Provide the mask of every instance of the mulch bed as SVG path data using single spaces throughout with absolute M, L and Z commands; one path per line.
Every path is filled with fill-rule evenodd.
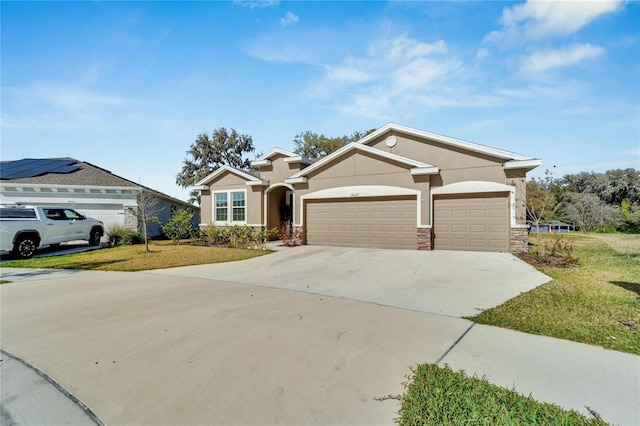
M 543 267 L 566 268 L 574 267 L 578 266 L 578 260 L 574 258 L 570 257 L 548 256 L 542 256 L 534 254 L 527 253 L 517 254 L 519 258 L 535 267 Z

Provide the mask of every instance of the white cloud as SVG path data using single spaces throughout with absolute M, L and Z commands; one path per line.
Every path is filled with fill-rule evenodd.
M 265 38 L 253 42 L 247 45 L 245 49 L 249 55 L 258 59 L 269 62 L 281 62 L 317 64 L 317 50 L 307 45 L 302 45 L 295 43 Z
M 525 87 L 519 87 L 516 89 L 511 89 L 507 88 L 498 90 L 496 95 L 503 97 L 527 100 L 548 99 L 566 99 L 573 98 L 580 94 L 581 90 L 579 85 L 571 81 L 563 80 L 562 82 L 554 84 L 547 84 L 545 85 L 537 84 Z
M 4 95 L 15 104 L 13 114 L 2 114 L 2 128 L 39 128 L 76 129 L 89 127 L 98 128 L 114 127 L 116 120 L 112 120 L 106 117 L 121 116 L 132 117 L 144 106 L 149 106 L 149 102 L 142 100 L 115 94 L 109 94 L 74 86 L 49 84 L 36 84 L 26 87 L 16 87 L 4 88 Z
M 421 58 L 410 62 L 394 71 L 392 75 L 393 77 L 393 85 L 396 91 L 400 91 L 424 88 L 434 81 L 444 78 L 449 74 L 457 69 L 460 64 L 456 61 L 441 61 Z
M 382 46 L 382 49 L 386 51 L 386 56 L 388 60 L 393 61 L 415 59 L 435 53 L 446 53 L 447 49 L 446 43 L 442 40 L 440 40 L 432 44 L 425 43 L 405 37 L 399 37 Z
M 58 108 L 83 110 L 88 108 L 101 106 L 116 107 L 124 107 L 131 106 L 139 102 L 135 99 L 116 95 L 105 94 L 76 87 L 62 85 L 58 86 L 54 85 L 35 85 L 23 90 L 23 93 L 40 99 L 49 104 Z
M 284 17 L 283 16 L 280 20 L 281 25 L 286 26 L 290 25 L 299 21 L 299 17 L 293 13 L 291 12 L 287 12 Z
M 575 107 L 566 109 L 560 111 L 560 114 L 569 115 L 583 115 L 594 114 L 598 112 L 595 108 L 586 106 L 579 106 Z
M 471 123 L 462 127 L 462 129 L 467 130 L 475 130 L 485 128 L 495 127 L 499 126 L 503 126 L 506 120 L 502 119 L 501 120 L 495 119 L 489 119 L 487 120 L 482 120 Z
M 447 54 L 447 45 L 442 39 L 429 44 L 406 36 L 400 36 L 381 40 L 370 45 L 362 56 L 352 56 L 337 63 L 324 65 L 325 73 L 321 80 L 312 85 L 307 94 L 313 97 L 325 99 L 343 98 L 347 100 L 335 108 L 345 113 L 373 118 L 377 120 L 393 118 L 384 116 L 387 111 L 393 111 L 393 115 L 409 114 L 417 108 L 428 106 L 449 106 L 463 104 L 467 105 L 477 101 L 474 97 L 467 97 L 460 94 L 460 87 L 454 83 L 455 90 L 451 91 L 447 86 L 457 77 L 462 67 L 461 61 Z
M 489 41 L 508 41 L 522 37 L 533 39 L 557 35 L 568 35 L 576 32 L 593 21 L 604 15 L 620 10 L 623 4 L 622 0 L 601 0 L 593 1 L 575 0 L 549 1 L 529 0 L 526 2 L 503 10 L 501 21 L 503 26 L 502 30 L 491 32 L 484 40 Z
M 331 81 L 338 83 L 360 83 L 370 81 L 374 78 L 364 69 L 352 65 L 342 66 L 337 66 L 325 65 L 326 73 L 326 78 Z
M 489 56 L 490 54 L 488 50 L 484 48 L 480 48 L 476 54 L 475 60 L 478 61 L 480 61 Z
M 524 60 L 521 66 L 520 71 L 524 73 L 536 73 L 545 71 L 552 68 L 564 67 L 572 65 L 584 60 L 594 58 L 605 53 L 605 50 L 601 47 L 588 44 L 582 44 L 572 45 L 566 48 L 560 49 L 553 49 L 542 51 L 538 51 L 533 53 Z
M 234 0 L 234 4 L 238 4 L 242 6 L 252 8 L 250 9 L 258 8 L 262 8 L 273 7 L 277 6 L 280 2 L 279 0 Z

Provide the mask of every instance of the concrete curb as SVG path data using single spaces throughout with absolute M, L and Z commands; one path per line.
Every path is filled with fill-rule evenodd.
M 18 362 L 41 377 L 45 380 L 74 404 L 83 412 L 98 426 L 106 426 L 100 419 L 85 403 L 63 387 L 43 371 L 21 358 L 10 353 L 5 350 L 0 348 L 0 354 Z

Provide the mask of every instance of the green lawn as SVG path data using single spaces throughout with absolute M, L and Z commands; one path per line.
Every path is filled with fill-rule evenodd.
M 568 268 L 540 267 L 541 271 L 554 279 L 550 282 L 470 319 L 476 322 L 596 345 L 640 355 L 640 235 L 597 235 L 572 234 L 564 237 L 573 242 L 575 255 L 580 261 L 579 266 Z M 554 405 L 541 403 L 510 390 L 490 384 L 486 381 L 431 364 L 422 364 L 413 369 L 404 395 L 389 398 L 399 399 L 402 403 L 397 422 L 402 425 L 572 425 L 607 424 L 596 418 L 589 419 L 573 411 L 566 411 Z M 543 239 L 552 238 L 544 234 Z
M 596 345 L 616 350 L 640 355 L 640 235 L 608 234 L 572 234 L 564 237 L 574 242 L 574 255 L 579 258 L 580 265 L 572 268 L 539 268 L 542 272 L 552 277 L 553 281 L 508 301 L 502 305 L 486 311 L 470 319 L 478 323 L 493 325 L 529 333 L 549 336 Z M 542 238 L 551 238 L 545 234 Z
M 260 256 L 269 253 L 269 251 L 197 246 L 184 244 L 180 245 L 175 245 L 167 241 L 155 241 L 150 243 L 150 253 L 145 252 L 145 245 L 132 245 L 122 246 L 66 255 L 3 262 L 1 267 L 34 268 L 78 269 L 109 271 L 137 271 L 234 261 Z
M 566 411 L 553 404 L 542 403 L 513 391 L 493 385 L 484 380 L 467 376 L 462 372 L 454 372 L 447 367 L 441 368 L 432 364 L 422 364 L 412 370 L 413 374 L 404 395 L 390 398 L 401 400 L 400 418 L 396 419 L 400 425 L 605 425 L 601 420 L 589 419 L 574 411 Z

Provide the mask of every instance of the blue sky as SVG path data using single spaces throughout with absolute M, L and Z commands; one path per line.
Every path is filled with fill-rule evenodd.
M 276 146 L 293 151 L 293 137 L 306 129 L 334 137 L 395 123 L 541 158 L 544 164 L 529 175 L 538 176 L 551 167 L 556 177 L 571 173 L 633 167 L 640 168 L 640 2 L 600 1 L 520 2 L 445 1 L 413 2 L 301 2 L 269 1 L 200 2 L 1 2 L 1 160 L 71 156 L 181 199 L 188 199 L 188 191 L 174 184 L 187 150 L 198 134 L 224 126 L 252 136 L 257 152 L 266 152 Z

